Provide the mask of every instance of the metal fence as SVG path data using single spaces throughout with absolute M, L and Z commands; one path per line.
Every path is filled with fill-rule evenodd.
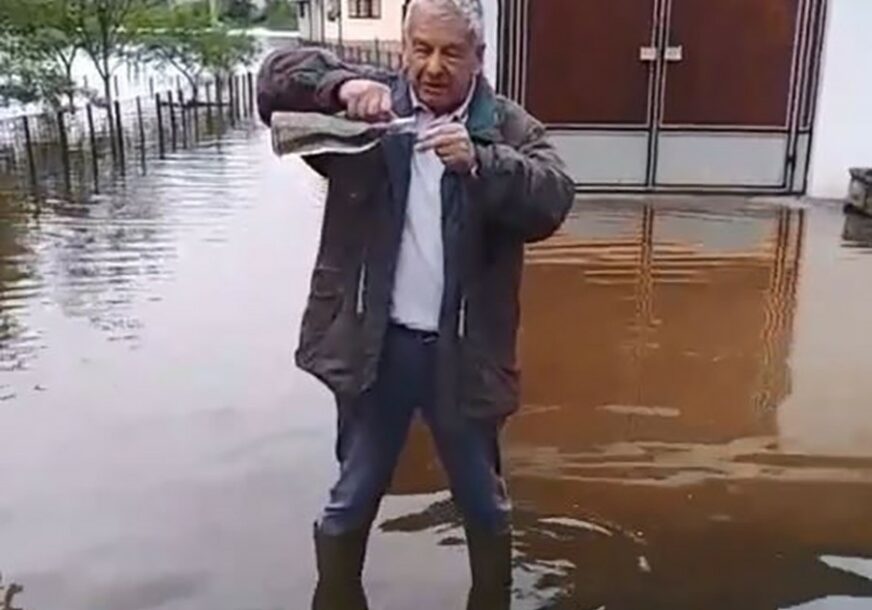
M 330 42 L 320 42 L 304 41 L 303 44 L 310 46 L 317 46 L 330 51 L 346 62 L 378 66 L 388 69 L 399 69 L 402 64 L 402 52 L 397 44 L 387 43 L 377 40 L 370 41 L 360 41 L 341 44 Z
M 213 137 L 254 115 L 255 103 L 253 73 L 231 75 L 225 79 L 211 80 L 200 85 L 196 94 L 190 86 L 115 101 L 110 105 L 92 104 L 50 112 L 27 114 L 0 120 L 0 172 L 24 177 L 35 191 L 58 180 L 67 188 L 88 184 L 97 189 L 107 173 L 123 175 L 140 164 L 144 168 L 148 158 L 164 158 L 169 152 L 195 145 L 202 139 Z
M 150 79 L 147 93 L 114 101 L 111 105 L 93 103 L 51 112 L 24 114 L 0 120 L 0 174 L 12 175 L 24 182 L 36 193 L 56 187 L 68 190 L 100 189 L 101 183 L 132 171 L 145 171 L 148 159 L 165 157 L 171 152 L 196 145 L 204 139 L 217 137 L 256 114 L 255 82 L 251 71 L 201 83 L 196 94 L 190 86 L 177 79 L 174 87 L 154 92 L 154 80 Z M 397 48 L 386 47 L 375 42 L 352 45 L 320 44 L 347 62 L 374 65 L 396 70 L 401 64 L 401 54 Z

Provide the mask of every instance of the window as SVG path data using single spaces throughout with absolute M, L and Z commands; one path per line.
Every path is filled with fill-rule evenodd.
M 381 18 L 381 0 L 349 0 L 349 18 Z

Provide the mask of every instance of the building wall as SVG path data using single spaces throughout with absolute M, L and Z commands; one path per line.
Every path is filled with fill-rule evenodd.
M 313 24 L 312 15 L 312 3 L 298 3 L 297 8 L 298 24 L 298 28 L 301 37 L 305 40 L 315 40 L 314 32 L 312 28 Z
M 376 39 L 386 42 L 400 42 L 402 35 L 402 12 L 403 0 L 381 0 L 381 18 L 375 19 L 349 17 L 348 0 L 337 0 L 342 2 L 342 38 L 344 42 L 370 42 Z M 327 21 L 325 25 L 325 33 L 328 40 L 337 41 L 339 36 L 339 26 L 338 21 Z
M 872 78 L 868 67 L 872 64 L 872 2 L 868 0 L 830 0 L 823 61 L 822 79 L 811 161 L 809 194 L 816 197 L 843 198 L 847 193 L 849 167 L 872 166 Z
M 486 42 L 487 49 L 485 59 L 485 73 L 488 79 L 491 83 L 496 84 L 499 48 L 498 47 L 499 0 L 482 0 L 484 10 Z
M 343 0 L 343 12 L 342 31 L 344 42 L 362 41 L 369 42 L 377 38 L 381 41 L 399 43 L 402 38 L 402 25 L 404 0 L 382 0 L 382 18 L 377 20 L 369 19 L 356 19 L 348 17 L 348 0 Z M 498 0 L 482 0 L 484 6 L 487 50 L 485 61 L 485 72 L 491 82 L 495 82 L 497 72 L 498 54 L 498 30 L 499 4 Z M 304 37 L 318 40 L 320 9 L 325 0 L 311 0 L 309 14 L 312 22 L 312 26 L 305 26 L 301 20 L 301 32 Z M 325 34 L 327 39 L 336 41 L 338 37 L 338 23 L 326 21 Z
M 298 12 L 298 27 L 301 37 L 305 40 L 318 41 L 322 41 L 324 37 L 323 32 L 324 17 L 323 19 L 324 4 L 322 0 L 309 0 L 308 2 L 297 2 Z

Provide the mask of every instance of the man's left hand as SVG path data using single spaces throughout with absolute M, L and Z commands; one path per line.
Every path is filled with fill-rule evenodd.
M 419 138 L 415 150 L 422 151 L 433 150 L 439 157 L 447 169 L 462 174 L 474 173 L 477 166 L 475 149 L 468 131 L 464 124 L 457 122 L 440 125 L 426 130 Z

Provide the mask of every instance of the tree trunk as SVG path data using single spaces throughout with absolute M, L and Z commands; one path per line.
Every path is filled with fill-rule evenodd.
M 71 112 L 75 112 L 75 86 L 72 75 L 73 63 L 75 59 L 75 52 L 68 58 L 62 57 L 67 85 L 69 87 L 67 95 Z
M 102 60 L 102 68 L 100 76 L 103 81 L 104 89 L 105 101 L 107 105 L 107 116 L 109 117 L 110 127 L 110 132 L 114 124 L 113 121 L 113 99 L 111 87 L 111 82 L 112 76 L 109 67 L 109 59 L 104 49 L 104 54 Z
M 111 75 L 107 73 L 107 74 L 101 76 L 103 81 L 104 89 L 105 102 L 107 105 L 107 111 L 110 118 L 110 124 L 113 111 L 113 101 L 111 89 Z

